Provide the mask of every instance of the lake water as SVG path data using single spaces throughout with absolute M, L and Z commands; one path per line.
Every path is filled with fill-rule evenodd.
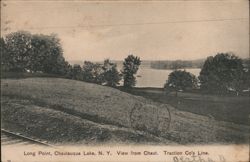
M 166 82 L 167 78 L 168 80 L 168 75 L 174 70 L 159 70 L 159 69 L 143 68 L 143 67 L 137 72 L 137 76 L 141 76 L 142 77 L 137 77 L 137 82 L 136 87 L 155 87 L 162 88 Z M 201 69 L 185 69 L 186 71 L 191 73 L 198 77 Z
M 152 69 L 150 68 L 150 64 L 141 62 L 143 63 L 140 66 L 136 76 L 141 76 L 135 79 L 137 80 L 136 87 L 151 87 L 162 88 L 168 78 L 168 75 L 174 70 L 170 70 Z M 185 69 L 186 71 L 191 73 L 198 77 L 201 70 L 202 69 L 196 68 L 197 69 L 192 68 L 194 69 Z M 117 64 L 117 68 L 119 71 L 121 70 L 123 66 L 122 61 L 118 61 L 120 62 L 114 62 Z M 82 66 L 83 61 L 82 63 L 81 61 L 75 62 L 76 61 L 70 63 L 73 64 L 79 64 Z M 122 81 L 120 84 L 123 85 Z
M 149 68 L 151 67 L 145 66 L 140 66 L 140 67 L 136 75 L 137 76 L 136 79 L 137 80 L 136 87 L 153 87 L 162 88 L 166 82 L 167 78 L 168 80 L 168 75 L 174 70 L 169 70 L 153 69 Z M 198 69 L 185 69 L 186 71 L 191 73 L 198 77 L 201 70 L 202 69 L 196 68 Z M 123 67 L 119 66 L 118 65 L 118 69 L 120 69 Z M 138 77 L 139 76 L 141 77 Z

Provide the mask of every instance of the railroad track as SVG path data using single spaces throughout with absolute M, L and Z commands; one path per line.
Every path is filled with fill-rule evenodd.
M 16 145 L 14 146 L 19 145 L 19 146 L 26 145 L 33 145 L 46 146 L 53 147 L 55 146 L 51 145 L 46 142 L 35 139 L 29 138 L 30 137 L 25 137 L 25 136 L 18 133 L 13 132 L 3 129 L 1 129 L 1 145 Z

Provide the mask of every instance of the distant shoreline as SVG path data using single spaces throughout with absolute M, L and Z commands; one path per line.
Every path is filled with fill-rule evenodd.
M 149 67 L 152 69 L 161 70 L 165 70 L 184 69 L 195 69 L 199 68 L 201 69 L 205 61 L 205 57 L 204 59 L 199 59 L 181 60 L 142 60 L 140 67 Z M 67 61 L 72 65 L 77 64 L 82 66 L 84 63 L 84 61 L 91 61 L 93 62 L 102 64 L 104 62 L 102 61 L 83 60 L 71 60 Z M 250 66 L 250 58 L 241 58 L 245 67 Z M 123 62 L 123 60 L 112 60 L 111 58 L 111 62 L 115 63 L 118 66 L 122 66 Z M 175 68 L 173 64 L 177 64 L 176 63 L 178 64 L 177 68 Z

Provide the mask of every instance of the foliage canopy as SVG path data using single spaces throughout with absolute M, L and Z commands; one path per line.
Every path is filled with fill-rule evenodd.
M 186 70 L 175 70 L 169 74 L 168 79 L 166 83 L 164 88 L 167 90 L 175 90 L 176 92 L 182 90 L 192 89 L 197 87 L 197 79 L 194 75 L 190 73 L 185 71 Z
M 35 72 L 41 72 L 53 74 L 64 74 L 67 72 L 68 64 L 65 60 L 63 56 L 63 51 L 60 42 L 59 38 L 55 35 L 32 34 L 28 32 L 24 31 L 14 32 L 6 35 L 5 39 L 1 38 L 1 48 L 4 50 L 1 50 L 2 56 L 1 63 L 4 68 L 2 69 L 6 71 L 23 72 L 28 72 L 26 71 Z
M 141 61 L 139 57 L 131 55 L 130 55 L 126 58 L 125 59 L 123 63 L 123 68 L 122 72 L 124 81 L 124 87 L 129 88 L 135 86 L 136 82 L 136 79 L 134 75 L 136 74 L 138 70 L 141 63 Z
M 245 74 L 244 68 L 242 62 L 242 60 L 233 54 L 225 53 L 218 53 L 217 55 L 213 57 L 213 56 L 208 57 L 205 62 L 200 73 L 199 78 L 201 86 L 201 89 L 212 92 L 217 93 L 223 93 L 231 89 L 237 91 L 238 91 L 244 87 L 242 87 L 244 79 L 243 78 Z

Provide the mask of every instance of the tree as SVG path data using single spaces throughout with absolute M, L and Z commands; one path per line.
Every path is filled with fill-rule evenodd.
M 231 84 L 230 82 L 230 87 L 233 87 L 230 89 L 233 89 L 236 93 L 236 95 L 238 95 L 244 90 L 249 92 L 250 88 L 250 65 L 249 67 L 250 62 L 246 63 L 248 64 L 243 64 L 243 66 L 244 66 L 242 75 L 240 76 L 238 80 L 236 79 L 233 80 Z M 249 59 L 248 61 L 250 61 Z
M 38 34 L 32 35 L 31 33 L 24 31 L 19 31 L 6 35 L 5 40 L 1 38 L 1 46 L 3 46 L 5 50 L 2 55 L 5 63 L 3 64 L 8 68 L 4 68 L 10 71 L 21 72 L 41 72 L 45 73 L 65 75 L 67 72 L 68 63 L 65 60 L 63 56 L 63 51 L 60 43 L 60 39 L 55 35 L 46 35 Z M 1 52 L 2 54 L 2 49 Z
M 242 78 L 244 74 L 244 68 L 242 62 L 243 61 L 233 54 L 225 53 L 218 53 L 217 55 L 213 57 L 213 56 L 208 57 L 205 62 L 200 73 L 199 78 L 201 86 L 201 89 L 215 93 L 224 93 L 231 89 L 231 90 L 238 91 L 241 89 L 241 84 Z
M 6 46 L 6 44 L 4 38 L 1 37 L 0 40 L 0 44 L 1 60 L 1 71 L 9 71 L 10 67 L 10 62 L 11 58 L 8 53 Z
M 68 63 L 70 62 L 65 61 L 64 67 L 65 71 L 65 77 L 69 79 L 72 79 L 73 77 L 73 72 L 72 74 L 73 68 L 73 66 Z
M 114 87 L 118 86 L 121 79 L 121 75 L 118 71 L 117 69 L 117 65 L 113 63 L 111 63 L 109 59 L 105 59 L 107 60 L 104 60 L 103 69 L 104 71 L 104 75 L 103 73 L 105 83 L 104 84 L 108 86 Z
M 95 63 L 93 63 L 89 61 L 84 61 L 84 64 L 82 70 L 83 68 L 83 79 L 84 81 L 98 84 L 102 84 L 104 83 L 103 70 L 101 64 Z
M 188 89 L 192 89 L 197 87 L 197 78 L 192 74 L 188 72 L 180 70 L 175 70 L 169 74 L 168 79 L 164 87 L 167 90 L 174 90 L 176 93 L 176 97 L 178 91 L 182 90 L 184 91 Z
M 67 72 L 65 72 L 65 68 L 67 67 L 66 62 L 63 56 L 63 51 L 60 43 L 60 39 L 55 35 L 45 35 L 39 34 L 41 35 L 33 35 L 31 42 L 32 48 L 32 54 L 30 60 L 30 69 L 35 72 L 37 71 L 41 71 L 46 73 L 59 74 L 63 75 Z
M 73 65 L 71 73 L 72 77 L 72 79 L 77 80 L 83 80 L 83 74 L 81 66 L 77 64 Z
M 123 68 L 122 72 L 124 81 L 124 87 L 129 88 L 133 87 L 134 85 L 135 87 L 136 82 L 136 78 L 134 76 L 137 72 L 141 63 L 141 61 L 139 57 L 131 55 L 130 55 L 126 58 L 125 59 L 123 63 Z
M 9 56 L 5 56 L 8 57 L 9 70 L 12 71 L 19 72 L 23 72 L 27 70 L 27 65 L 28 65 L 30 61 L 29 60 L 31 53 L 31 41 L 32 35 L 28 32 L 23 31 L 19 31 L 17 32 L 11 33 L 7 35 L 5 39 L 6 47 L 8 55 Z
M 243 79 L 243 88 L 242 89 L 246 90 L 250 90 L 250 69 L 249 68 L 244 72 L 243 76 L 242 81 Z

